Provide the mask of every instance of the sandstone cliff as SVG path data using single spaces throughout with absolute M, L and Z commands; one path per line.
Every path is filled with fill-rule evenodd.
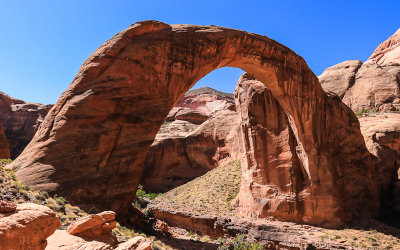
M 45 105 L 37 103 L 28 103 L 21 100 L 10 97 L 4 93 L 0 91 L 0 123 L 3 127 L 4 131 L 9 143 L 11 158 L 14 159 L 20 154 L 33 137 L 44 118 L 52 106 L 53 105 Z
M 367 61 L 363 64 L 359 61 L 347 61 L 336 65 L 325 70 L 319 77 L 321 84 L 325 91 L 330 91 L 336 93 L 343 101 L 347 105 L 354 111 L 370 110 L 379 111 L 400 111 L 400 28 L 396 33 L 387 39 L 386 41 L 379 45 Z

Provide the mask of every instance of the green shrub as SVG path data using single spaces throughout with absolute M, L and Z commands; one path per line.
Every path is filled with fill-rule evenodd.
M 263 248 L 264 247 L 260 244 L 256 242 L 253 242 L 246 240 L 244 235 L 242 234 L 238 234 L 234 239 L 230 247 L 228 247 L 225 245 L 218 247 L 218 250 L 232 249 L 235 250 L 262 250 Z
M 58 204 L 61 206 L 65 205 L 66 203 L 66 199 L 64 197 L 58 196 L 56 193 L 53 198 L 57 203 Z

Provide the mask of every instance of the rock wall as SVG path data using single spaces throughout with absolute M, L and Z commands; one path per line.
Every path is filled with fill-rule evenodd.
M 10 158 L 10 154 L 8 141 L 5 134 L 3 129 L 1 125 L 0 126 L 0 159 L 6 159 Z
M 325 70 L 319 77 L 321 84 L 325 91 L 330 91 L 336 93 L 343 101 L 347 105 L 354 111 L 361 111 L 365 109 L 377 111 L 400 111 L 400 28 L 397 32 L 380 45 L 376 49 L 367 61 L 363 64 L 359 61 L 347 61 L 336 65 Z
M 247 73 L 241 76 L 235 91 L 235 99 L 237 111 L 241 121 L 238 137 L 242 139 L 243 150 L 245 154 L 242 160 L 242 180 L 240 192 L 235 202 L 243 216 L 262 217 L 273 216 L 279 219 L 288 219 L 296 221 L 302 221 L 304 216 L 312 211 L 304 211 L 304 195 L 310 192 L 311 183 L 309 174 L 299 157 L 304 161 L 304 150 L 297 143 L 286 113 L 265 85 L 251 77 Z M 333 208 L 325 207 L 326 212 Z
M 14 159 L 20 154 L 33 137 L 52 105 L 45 105 L 37 103 L 27 103 L 21 100 L 10 97 L 4 93 L 0 91 L 0 123 L 3 127 L 4 131 L 9 143 L 11 158 Z
M 309 223 L 334 226 L 360 215 L 374 215 L 378 209 L 379 192 L 372 179 L 373 166 L 360 131 L 357 117 L 337 97 L 325 95 L 318 80 L 302 58 L 286 47 L 264 36 L 216 26 L 172 25 L 154 21 L 143 21 L 135 24 L 111 38 L 86 60 L 74 80 L 50 111 L 32 140 L 21 155 L 10 165 L 19 179 L 34 188 L 66 196 L 73 203 L 81 205 L 88 204 L 101 208 L 118 211 L 120 216 L 124 216 L 134 197 L 134 193 L 142 177 L 143 165 L 148 150 L 166 116 L 180 97 L 200 79 L 215 69 L 226 66 L 241 68 L 265 84 L 288 115 L 295 137 L 304 150 L 302 162 L 312 183 L 309 192 L 304 194 L 305 215 L 301 220 Z

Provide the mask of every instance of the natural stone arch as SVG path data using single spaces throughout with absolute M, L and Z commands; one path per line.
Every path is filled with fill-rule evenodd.
M 357 117 L 339 100 L 325 95 L 316 77 L 302 58 L 286 47 L 267 37 L 242 31 L 213 26 L 171 25 L 154 21 L 146 21 L 134 24 L 105 43 L 86 60 L 74 80 L 49 113 L 32 141 L 12 165 L 21 180 L 35 188 L 67 196 L 71 201 L 82 206 L 86 204 L 114 210 L 123 214 L 130 205 L 142 173 L 142 164 L 147 151 L 164 119 L 177 100 L 200 79 L 215 69 L 226 66 L 241 68 L 265 84 L 288 115 L 298 142 L 303 166 L 310 179 L 310 187 L 303 192 L 304 205 L 301 215 L 296 220 L 317 224 L 337 225 L 361 212 L 376 212 L 378 195 L 375 185 L 371 178 L 370 157 L 360 132 Z

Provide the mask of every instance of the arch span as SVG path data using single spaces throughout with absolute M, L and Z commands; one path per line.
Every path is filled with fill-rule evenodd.
M 123 213 L 131 203 L 142 173 L 142 164 L 148 149 L 165 117 L 178 99 L 200 79 L 212 71 L 225 66 L 238 67 L 249 73 L 266 85 L 288 116 L 293 125 L 292 129 L 300 145 L 302 165 L 310 180 L 310 187 L 304 191 L 304 207 L 297 220 L 318 224 L 339 224 L 361 211 L 375 212 L 378 197 L 375 185 L 371 178 L 372 165 L 361 134 L 357 118 L 340 100 L 325 95 L 316 77 L 302 58 L 286 47 L 267 37 L 242 31 L 213 26 L 171 25 L 155 21 L 143 21 L 135 24 L 116 35 L 100 47 L 85 61 L 74 80 L 49 113 L 32 141 L 12 165 L 18 177 L 24 182 L 36 188 L 65 195 L 76 204 L 95 204 L 102 208 L 111 209 Z M 350 176 L 357 172 L 356 179 Z

